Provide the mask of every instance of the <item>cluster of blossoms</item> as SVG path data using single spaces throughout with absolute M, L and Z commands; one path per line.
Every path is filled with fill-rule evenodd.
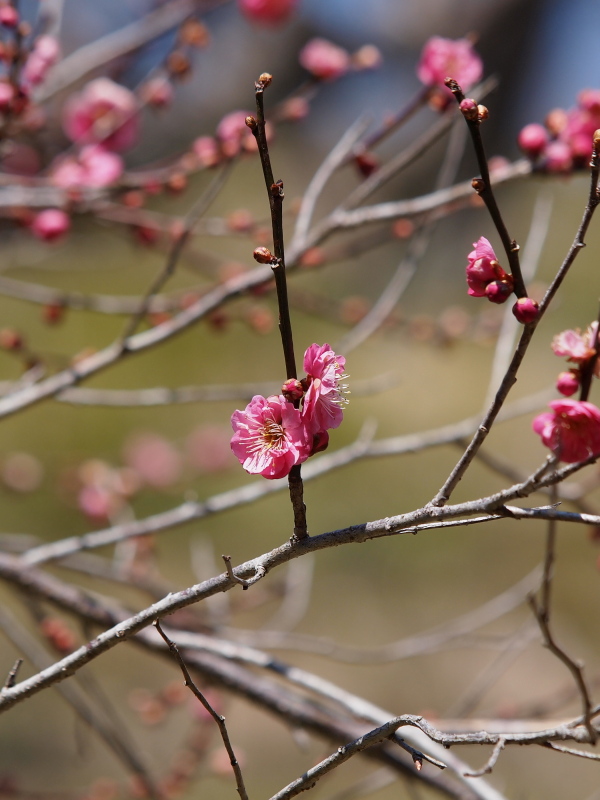
M 468 295 L 476 297 L 486 297 L 490 301 L 497 304 L 502 304 L 510 297 L 514 289 L 513 277 L 502 268 L 490 243 L 485 237 L 481 237 L 478 241 L 473 244 L 474 249 L 468 256 L 468 263 L 466 269 L 466 276 L 468 287 Z M 519 322 L 526 324 L 535 320 L 538 314 L 538 303 L 527 296 L 518 299 L 512 309 L 513 313 Z
M 533 419 L 533 430 L 541 436 L 543 444 L 552 450 L 559 459 L 566 463 L 573 463 L 600 454 L 600 410 L 590 402 L 565 399 L 559 399 L 550 403 L 551 412 L 546 412 Z M 552 342 L 552 350 L 558 357 L 566 357 L 569 362 L 577 365 L 573 368 L 560 374 L 556 385 L 559 392 L 567 397 L 573 395 L 580 387 L 583 370 L 592 368 L 592 362 L 596 357 L 598 322 L 593 322 L 584 333 L 579 330 L 566 330 L 555 336 Z M 593 367 L 596 377 L 600 374 L 597 363 Z
M 576 107 L 567 111 L 559 108 L 555 109 L 548 114 L 544 125 L 533 123 L 523 127 L 517 139 L 522 151 L 542 168 L 550 172 L 568 172 L 575 168 L 585 167 L 589 161 L 592 151 L 592 144 L 595 131 L 600 128 L 600 89 L 584 89 L 578 95 Z
M 474 51 L 472 43 L 466 39 L 452 40 L 439 37 L 432 37 L 425 43 L 417 69 L 417 76 L 424 85 L 433 89 L 441 90 L 437 98 L 442 108 L 450 98 L 451 92 L 445 85 L 445 80 L 452 77 L 461 87 L 463 91 L 467 91 L 479 81 L 483 74 L 483 63 L 478 54 Z
M 304 369 L 307 377 L 302 380 L 290 379 L 284 383 L 281 394 L 265 398 L 259 395 L 254 396 L 244 411 L 236 410 L 230 419 L 234 433 L 231 442 L 231 449 L 246 471 L 252 474 L 260 474 L 269 479 L 282 478 L 288 474 L 294 465 L 303 463 L 310 456 L 325 449 L 328 445 L 329 437 L 328 430 L 338 427 L 342 423 L 344 405 L 347 401 L 344 395 L 346 388 L 340 381 L 344 378 L 345 358 L 336 354 L 327 343 L 322 345 L 314 344 L 307 349 L 304 356 Z
M 569 362 L 576 364 L 576 366 L 559 374 L 556 385 L 559 392 L 565 396 L 569 397 L 576 393 L 580 386 L 582 370 L 596 358 L 598 323 L 594 321 L 583 334 L 579 329 L 575 330 L 566 330 L 555 336 L 552 342 L 552 349 L 556 356 L 567 358 Z M 600 376 L 600 364 L 597 360 L 594 366 L 594 373 L 596 377 Z
M 590 402 L 564 399 L 552 401 L 549 405 L 552 411 L 540 414 L 533 421 L 533 429 L 541 438 L 544 445 L 553 451 L 560 461 L 567 463 L 574 463 L 595 455 L 600 455 L 600 410 Z

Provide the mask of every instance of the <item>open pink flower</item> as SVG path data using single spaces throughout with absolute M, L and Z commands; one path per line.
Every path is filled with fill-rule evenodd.
M 128 149 L 136 142 L 138 135 L 138 111 L 137 100 L 131 91 L 107 78 L 103 77 L 91 81 L 80 93 L 71 96 L 64 105 L 63 125 L 66 135 L 74 142 L 80 144 L 101 144 L 109 150 L 122 151 Z
M 565 357 L 570 361 L 579 364 L 583 364 L 595 355 L 595 351 L 593 346 L 596 336 L 598 322 L 593 322 L 583 334 L 580 329 L 568 329 L 556 335 L 553 339 L 551 346 L 555 355 Z
M 345 386 L 339 382 L 344 378 L 345 357 L 335 354 L 328 343 L 321 345 L 313 344 L 306 351 L 304 357 L 304 369 L 307 375 L 306 382 L 308 386 L 303 402 L 302 417 L 307 428 L 313 436 L 317 435 L 329 429 L 336 428 L 341 424 L 343 417 L 343 406 L 347 401 L 344 395 Z
M 565 463 L 572 463 L 583 460 L 592 455 L 600 454 L 600 409 L 588 402 L 564 399 L 552 401 L 549 405 L 553 412 L 544 412 L 535 418 L 532 426 L 534 431 L 541 436 L 543 444 L 549 448 Z
M 444 80 L 448 77 L 453 78 L 461 87 L 465 91 L 479 81 L 483 73 L 483 64 L 478 54 L 474 51 L 471 43 L 466 39 L 452 40 L 439 37 L 432 37 L 425 43 L 417 69 L 417 77 L 427 86 L 436 86 L 441 87 L 448 91 L 444 84 Z
M 286 476 L 294 465 L 301 463 L 307 459 L 310 453 L 310 442 L 299 411 L 281 395 L 265 398 L 259 395 L 253 397 L 244 411 L 236 410 L 231 417 L 231 422 L 234 433 L 231 443 L 231 449 L 246 471 L 252 474 L 260 474 L 269 479 L 276 479 Z
M 513 285 L 512 276 L 506 273 L 497 261 L 496 255 L 489 241 L 483 236 L 478 241 L 472 244 L 475 249 L 468 255 L 468 264 L 466 270 L 466 277 L 469 289 L 467 294 L 478 297 L 486 296 L 493 302 L 504 302 L 512 291 Z

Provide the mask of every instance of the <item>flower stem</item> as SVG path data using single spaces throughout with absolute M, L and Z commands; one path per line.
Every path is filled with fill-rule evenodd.
M 269 201 L 273 238 L 273 251 L 276 261 L 272 266 L 275 279 L 279 313 L 279 325 L 285 361 L 287 379 L 297 379 L 297 374 L 287 288 L 283 227 L 283 205 L 284 195 L 282 180 L 274 180 L 265 128 L 264 103 L 264 92 L 273 78 L 267 73 L 263 73 L 255 84 L 255 91 L 257 115 L 256 120 L 248 119 L 247 123 L 256 139 Z M 295 465 L 289 473 L 288 482 L 294 517 L 294 539 L 298 540 L 308 537 L 306 518 L 306 507 L 303 501 L 303 484 L 300 465 Z

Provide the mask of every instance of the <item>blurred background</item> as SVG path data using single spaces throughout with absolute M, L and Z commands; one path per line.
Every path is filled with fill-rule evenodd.
M 140 142 L 124 156 L 129 170 L 170 163 L 234 109 L 253 110 L 253 82 L 265 69 L 275 75 L 266 106 L 277 104 L 306 79 L 297 53 L 311 37 L 325 37 L 352 52 L 369 42 L 384 56 L 380 69 L 353 74 L 321 87 L 306 118 L 278 127 L 271 147 L 275 174 L 285 182 L 287 222 L 291 231 L 294 210 L 317 166 L 355 120 L 366 115 L 375 129 L 421 88 L 414 70 L 423 45 L 432 34 L 456 39 L 470 34 L 496 87 L 485 100 L 491 115 L 483 130 L 490 157 L 519 158 L 516 137 L 523 124 L 542 121 L 552 107 L 572 108 L 580 88 L 599 88 L 596 52 L 600 5 L 590 0 L 410 0 L 300 0 L 296 14 L 282 27 L 257 26 L 243 16 L 235 2 L 216 3 L 202 16 L 210 42 L 193 53 L 190 74 L 176 84 L 168 109 L 144 108 Z M 16 533 L 50 541 L 166 510 L 188 499 L 202 499 L 251 482 L 229 451 L 230 415 L 244 400 L 168 406 L 122 408 L 47 402 L 2 420 L 0 472 L 4 544 Z M 368 419 L 377 422 L 377 438 L 427 430 L 480 413 L 487 393 L 495 339 L 505 309 L 466 296 L 463 276 L 467 253 L 482 234 L 499 245 L 485 210 L 471 207 L 440 222 L 416 277 L 382 330 L 347 356 L 347 371 L 357 386 L 340 429 L 332 432 L 330 451 L 353 442 Z M 542 560 L 545 527 L 502 520 L 491 525 L 382 540 L 321 552 L 301 575 L 307 609 L 294 630 L 357 648 L 373 648 L 442 625 L 486 602 L 527 575 Z M 281 658 L 315 672 L 397 714 L 485 719 L 532 714 L 537 705 L 564 719 L 580 713 L 569 674 L 529 633 L 530 610 L 523 604 L 482 631 L 477 641 L 390 663 L 345 663 L 290 648 L 275 653 Z M 128 389 L 282 381 L 284 368 L 272 294 L 240 298 L 166 344 L 126 360 L 85 384 L 95 388 Z M 130 797 L 125 770 L 51 689 L 0 718 L 0 797 Z M 49 246 L 7 220 L 1 227 L 1 276 L 86 295 L 141 296 L 161 269 L 169 246 L 168 234 L 149 240 L 140 229 L 83 214 L 74 217 L 68 238 Z M 305 485 L 310 533 L 318 533 L 415 509 L 433 497 L 461 453 L 456 445 L 360 462 Z M 337 344 L 383 292 L 406 248 L 405 237 L 388 226 L 367 250 L 359 245 L 322 269 L 300 268 L 289 279 L 297 357 L 313 342 Z M 160 775 L 179 751 L 193 721 L 187 699 L 163 700 L 181 681 L 176 668 L 125 643 L 86 668 L 139 744 L 144 759 Z M 239 563 L 276 547 L 291 534 L 291 511 L 286 491 L 255 503 L 162 533 L 147 547 L 169 585 L 179 589 L 221 572 L 221 552 Z M 244 157 L 208 215 L 228 221 L 231 236 L 196 235 L 168 289 L 184 292 L 253 268 L 252 248 L 264 242 L 268 211 L 258 159 Z M 241 758 L 251 798 L 268 797 L 330 751 L 332 745 L 298 735 L 250 704 L 216 693 Z M 597 546 L 583 526 L 560 527 L 553 615 L 557 636 L 574 657 L 584 659 L 590 680 L 600 677 Z M 512 236 L 524 243 L 538 198 L 553 210 L 534 285 L 539 293 L 552 278 L 575 234 L 586 202 L 588 177 L 584 174 L 555 178 L 538 177 L 502 186 L 497 194 Z M 0 327 L 21 333 L 28 353 L 50 371 L 64 369 L 77 354 L 106 346 L 122 333 L 127 317 L 68 310 L 55 325 L 41 305 L 0 295 Z M 538 333 L 513 393 L 515 399 L 551 387 L 562 368 L 549 347 L 553 335 L 566 328 L 584 328 L 598 315 L 598 220 L 588 234 L 588 244 Z M 507 749 L 489 779 L 511 799 L 588 800 L 598 797 L 598 764 L 542 750 Z M 134 22 L 164 3 L 141 0 L 64 1 L 59 34 L 64 57 Z M 279 570 L 248 592 L 234 591 L 208 605 L 207 619 L 248 631 L 276 627 L 287 572 Z M 530 429 L 534 412 L 499 426 L 485 447 L 525 476 L 541 462 L 546 452 Z M 175 33 L 170 32 L 80 81 L 102 73 L 134 90 L 172 49 Z M 214 732 L 204 761 L 181 797 L 230 798 L 236 791 Z M 380 191 L 373 201 L 414 197 L 432 190 L 444 150 L 442 143 Z M 149 198 L 148 209 L 183 216 L 212 178 L 206 170 L 190 178 L 184 190 Z M 65 99 L 78 85 L 50 97 L 42 139 L 46 166 L 67 144 L 59 122 Z M 355 759 L 313 791 L 314 798 L 336 798 L 376 768 Z M 485 465 L 474 465 L 455 493 L 458 502 L 511 485 Z M 399 152 L 436 119 L 435 111 L 425 109 L 377 151 L 383 160 Z M 140 482 L 132 496 L 119 503 L 82 491 L 115 474 Z M 335 177 L 317 209 L 323 216 L 361 181 L 360 174 L 349 169 Z M 113 593 L 136 610 L 149 604 L 146 594 L 97 580 L 76 578 L 93 591 Z M 1 584 L 0 601 L 30 631 L 36 630 L 26 600 Z M 375 800 L 436 796 L 397 782 L 368 794 Z M 23 372 L 22 353 L 0 352 L 0 381 L 15 381 Z M 7 674 L 20 651 L 0 633 L 0 674 Z M 21 16 L 34 22 L 47 3 L 21 0 Z M 468 146 L 457 172 L 461 181 L 477 173 Z M 590 507 L 599 508 L 596 469 L 587 476 Z M 478 768 L 490 753 L 470 747 L 462 755 Z M 101 554 L 124 562 L 134 557 L 128 545 Z M 236 231 L 232 213 L 249 214 L 251 231 Z M 61 615 L 78 644 L 90 637 Z M 366 391 L 382 375 L 389 386 L 381 392 Z M 37 671 L 25 663 L 20 678 Z

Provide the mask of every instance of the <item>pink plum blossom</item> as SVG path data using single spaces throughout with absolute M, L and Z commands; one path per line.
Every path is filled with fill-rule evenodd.
M 554 354 L 561 357 L 565 357 L 570 361 L 579 365 L 583 364 L 595 355 L 594 345 L 598 323 L 594 321 L 582 335 L 580 329 L 569 329 L 561 332 L 554 337 L 551 346 Z
M 89 145 L 83 148 L 77 156 L 68 156 L 60 157 L 51 165 L 50 176 L 53 183 L 63 188 L 92 187 L 99 188 L 113 184 L 120 178 L 124 170 L 124 164 L 121 157 L 99 145 Z
M 350 69 L 351 63 L 350 55 L 346 50 L 323 38 L 314 38 L 305 45 L 299 53 L 299 63 L 318 80 L 334 80 L 342 76 Z
M 452 40 L 439 37 L 432 37 L 425 43 L 417 69 L 417 75 L 420 81 L 427 86 L 441 87 L 448 91 L 444 84 L 445 79 L 449 77 L 453 79 L 466 91 L 479 81 L 483 73 L 483 65 L 479 56 L 473 49 L 471 42 L 466 39 Z
M 483 236 L 473 244 L 474 250 L 469 253 L 466 274 L 469 295 L 477 297 L 487 296 L 492 302 L 504 302 L 512 291 L 513 285 L 512 276 L 506 273 L 499 264 L 494 251 L 489 241 Z
M 131 91 L 107 78 L 101 77 L 92 81 L 79 93 L 71 96 L 65 104 L 63 115 L 63 125 L 66 135 L 74 142 L 80 144 L 101 144 L 109 150 L 123 151 L 129 148 L 137 141 L 139 124 L 137 100 Z
M 310 443 L 300 412 L 281 395 L 265 398 L 258 395 L 253 397 L 244 411 L 236 410 L 231 417 L 231 422 L 234 433 L 231 443 L 231 449 L 246 471 L 251 474 L 260 474 L 269 479 L 277 479 L 288 475 L 293 466 L 306 460 L 310 453 Z
M 304 369 L 307 375 L 306 382 L 308 386 L 303 400 L 302 415 L 303 421 L 310 433 L 314 436 L 329 429 L 336 428 L 341 424 L 343 417 L 343 405 L 347 402 L 344 393 L 345 386 L 339 382 L 344 378 L 345 357 L 335 354 L 328 343 L 322 345 L 314 344 L 307 349 L 304 356 Z
M 299 0 L 238 0 L 239 7 L 246 16 L 252 21 L 260 24 L 275 25 L 285 22 L 294 12 Z
M 63 211 L 59 209 L 46 209 L 36 214 L 31 224 L 31 232 L 39 239 L 49 242 L 57 241 L 65 236 L 69 231 L 71 224 L 69 216 Z
M 31 86 L 36 86 L 42 83 L 51 67 L 60 59 L 60 46 L 57 39 L 48 35 L 42 35 L 35 40 L 34 46 L 27 59 L 24 65 L 22 73 L 22 77 L 25 84 Z
M 165 438 L 155 433 L 146 432 L 137 434 L 127 441 L 124 448 L 123 457 L 126 465 L 132 469 L 147 486 L 160 489 L 166 488 L 176 483 L 180 479 L 183 469 L 183 460 L 179 452 L 172 443 Z
M 549 405 L 552 411 L 540 414 L 533 421 L 533 429 L 541 438 L 544 445 L 553 451 L 560 461 L 567 463 L 574 463 L 585 459 L 590 456 L 600 454 L 600 409 L 588 402 L 564 399 L 552 401 Z

